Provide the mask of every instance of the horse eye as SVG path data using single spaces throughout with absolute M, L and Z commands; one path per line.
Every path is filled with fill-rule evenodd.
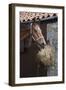
M 37 32 L 37 30 L 33 30 L 36 32 Z

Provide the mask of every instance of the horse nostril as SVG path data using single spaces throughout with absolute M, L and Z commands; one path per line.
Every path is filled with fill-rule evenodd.
M 44 45 L 44 43 L 41 44 Z

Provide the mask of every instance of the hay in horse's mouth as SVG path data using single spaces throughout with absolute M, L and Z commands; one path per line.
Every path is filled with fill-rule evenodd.
M 42 49 L 37 53 L 37 57 L 39 60 L 40 61 L 45 65 L 47 66 L 55 64 L 54 63 L 54 47 L 53 49 L 50 45 L 46 45 L 44 49 Z

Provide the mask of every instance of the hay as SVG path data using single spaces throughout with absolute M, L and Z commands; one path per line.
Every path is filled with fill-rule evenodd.
M 44 49 L 41 49 L 37 54 L 37 59 L 38 57 L 37 61 L 39 58 L 39 61 L 43 63 L 45 66 L 49 66 L 54 64 L 54 54 L 55 56 L 54 52 L 55 54 L 55 49 L 49 45 L 46 45 Z

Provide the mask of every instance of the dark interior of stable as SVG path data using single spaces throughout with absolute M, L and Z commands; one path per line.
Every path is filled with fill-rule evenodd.
M 26 23 L 24 20 L 23 24 L 21 21 L 20 24 L 20 75 L 21 79 L 23 77 L 36 77 L 43 76 L 47 76 L 47 67 L 45 66 L 41 63 L 40 64 L 39 73 L 38 71 L 36 59 L 36 54 L 38 50 L 38 49 L 35 44 L 33 40 L 32 41 L 30 48 L 28 44 L 29 44 L 29 41 L 30 35 L 28 35 L 30 32 L 30 24 L 33 23 L 28 20 Z M 47 19 L 43 21 L 38 20 L 37 23 L 41 24 L 40 25 L 40 27 L 45 38 L 46 41 L 47 39 L 47 23 L 52 23 L 57 22 L 57 18 L 58 17 L 54 18 Z M 28 36 L 24 39 L 23 40 L 23 36 L 26 37 L 24 35 Z

